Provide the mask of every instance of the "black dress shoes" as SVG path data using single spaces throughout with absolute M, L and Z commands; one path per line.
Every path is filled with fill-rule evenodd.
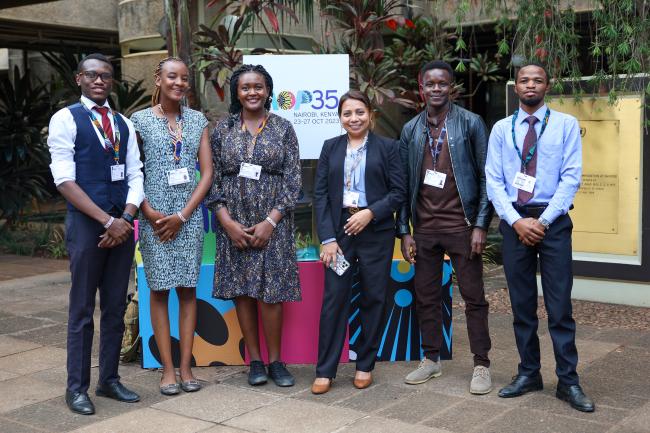
M 123 385 L 119 382 L 115 382 L 108 384 L 98 384 L 96 391 L 96 395 L 98 396 L 111 398 L 122 402 L 132 403 L 140 401 L 140 396 L 134 392 L 129 390 Z
M 95 408 L 87 393 L 83 392 L 72 392 L 66 389 L 65 400 L 67 405 L 69 409 L 73 412 L 84 415 L 91 415 L 95 413 Z
M 556 391 L 556 397 L 561 400 L 568 402 L 572 408 L 584 412 L 592 412 L 595 410 L 595 406 L 592 400 L 585 395 L 580 385 L 563 385 L 559 382 Z
M 516 375 L 510 384 L 500 390 L 497 396 L 504 398 L 508 398 L 517 397 L 529 392 L 541 390 L 543 389 L 543 383 L 541 374 L 537 374 L 536 376 L 530 376 Z

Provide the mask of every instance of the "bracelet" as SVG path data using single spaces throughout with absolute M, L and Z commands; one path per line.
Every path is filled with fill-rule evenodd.
M 181 211 L 179 211 L 176 213 L 177 215 L 183 223 L 186 223 L 188 221 L 183 215 Z
M 278 227 L 277 226 L 277 223 L 269 216 L 268 216 L 264 219 L 274 228 Z
M 109 228 L 113 223 L 115 219 L 113 216 L 110 216 L 109 220 L 105 223 L 103 227 L 106 229 L 110 229 Z

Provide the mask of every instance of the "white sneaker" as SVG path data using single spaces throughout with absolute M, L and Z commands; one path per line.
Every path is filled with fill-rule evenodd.
M 492 389 L 492 383 L 489 368 L 482 366 L 476 366 L 474 369 L 472 379 L 470 385 L 470 393 L 479 395 L 488 394 Z

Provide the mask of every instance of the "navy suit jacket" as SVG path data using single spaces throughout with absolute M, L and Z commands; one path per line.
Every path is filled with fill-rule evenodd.
M 395 221 L 394 213 L 402 206 L 406 198 L 406 188 L 402 170 L 399 152 L 399 143 L 395 140 L 378 135 L 371 132 L 368 137 L 365 172 L 365 184 L 368 207 L 373 213 L 374 217 L 365 230 L 371 229 L 375 231 L 393 229 Z M 347 134 L 326 140 L 323 145 L 317 168 L 314 195 L 314 206 L 316 215 L 318 236 L 322 240 L 336 237 L 336 233 L 340 223 L 343 205 L 344 167 L 347 144 Z

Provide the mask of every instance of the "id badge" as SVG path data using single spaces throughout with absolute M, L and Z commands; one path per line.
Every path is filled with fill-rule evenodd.
M 533 193 L 534 186 L 537 178 L 525 174 L 520 172 L 517 172 L 513 181 L 512 184 L 515 188 L 522 190 L 529 193 Z
M 240 168 L 239 177 L 242 177 L 255 180 L 259 180 L 261 174 L 262 166 L 248 163 L 241 163 Z
M 188 183 L 190 180 L 187 168 L 183 166 L 183 168 L 168 171 L 168 185 L 173 186 Z
M 442 189 L 445 183 L 447 174 L 439 172 L 433 170 L 427 169 L 425 176 L 424 183 L 427 185 Z
M 124 180 L 125 178 L 125 164 L 119 164 L 115 165 L 111 165 L 111 180 L 112 182 Z
M 359 196 L 359 192 L 348 191 L 344 191 L 343 200 L 343 206 L 346 207 L 358 207 Z

